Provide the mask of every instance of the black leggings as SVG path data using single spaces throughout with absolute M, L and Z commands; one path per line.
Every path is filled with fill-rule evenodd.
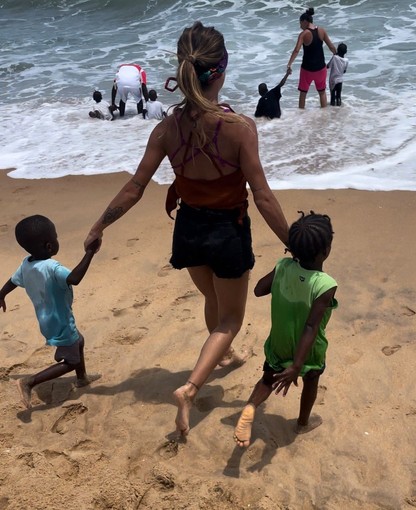
M 342 85 L 342 81 L 341 83 L 337 83 L 331 91 L 331 105 L 334 106 L 341 106 L 341 97 Z

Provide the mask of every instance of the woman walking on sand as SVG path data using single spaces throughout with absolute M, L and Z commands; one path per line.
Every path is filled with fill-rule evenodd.
M 179 204 L 174 227 L 171 263 L 175 269 L 187 268 L 195 285 L 205 298 L 205 320 L 209 333 L 195 366 L 188 380 L 173 393 L 177 406 L 176 429 L 183 437 L 189 433 L 189 415 L 195 396 L 217 365 L 232 360 L 232 342 L 239 331 L 244 317 L 250 269 L 254 266 L 246 185 L 250 186 L 256 206 L 272 230 L 283 243 L 287 242 L 288 226 L 280 206 L 267 183 L 259 157 L 257 132 L 254 121 L 243 115 L 235 114 L 229 106 L 218 104 L 218 96 L 224 82 L 228 58 L 222 34 L 213 27 L 204 27 L 201 22 L 195 22 L 192 27 L 185 29 L 179 39 L 177 49 L 178 65 L 176 81 L 185 98 L 175 107 L 172 114 L 159 123 L 151 134 L 143 157 L 135 174 L 114 198 L 88 234 L 86 245 L 103 236 L 103 230 L 122 216 L 141 199 L 147 185 L 165 157 L 169 158 L 176 178 L 168 193 L 166 209 L 169 214 Z

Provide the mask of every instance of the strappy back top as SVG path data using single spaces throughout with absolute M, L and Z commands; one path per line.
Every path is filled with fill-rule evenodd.
M 219 152 L 218 143 L 218 137 L 224 121 L 220 118 L 217 122 L 212 139 L 203 149 L 192 147 L 192 131 L 187 139 L 185 139 L 179 121 L 178 125 L 180 140 L 180 146 L 168 157 L 175 173 L 175 181 L 169 189 L 166 206 L 168 214 L 175 209 L 179 198 L 189 206 L 199 208 L 228 209 L 241 208 L 246 204 L 248 194 L 246 187 L 247 182 L 244 175 L 239 166 L 224 159 Z M 214 179 L 192 179 L 184 175 L 185 168 L 188 163 L 200 157 L 208 157 L 218 173 L 218 177 Z M 226 166 L 236 169 L 230 173 L 223 173 Z M 181 161 L 176 161 L 180 152 L 185 147 Z

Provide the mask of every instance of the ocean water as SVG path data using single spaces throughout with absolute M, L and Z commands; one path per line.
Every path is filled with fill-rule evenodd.
M 344 78 L 342 107 L 319 108 L 318 93 L 311 87 L 304 112 L 299 110 L 297 86 L 301 56 L 294 62 L 293 71 L 282 91 L 282 119 L 257 120 L 262 163 L 272 189 L 319 189 L 352 188 L 370 190 L 416 190 L 416 0 L 342 0 L 312 1 L 308 4 L 295 0 L 194 0 L 190 1 L 144 0 L 0 0 L 0 67 L 1 137 L 0 168 L 13 168 L 9 175 L 18 178 L 52 178 L 70 174 L 96 174 L 123 171 L 134 172 L 156 121 L 145 121 L 135 113 L 135 104 L 128 100 L 125 118 L 110 122 L 93 120 L 88 117 L 92 93 L 97 87 L 109 101 L 113 79 L 119 63 L 138 62 L 147 72 L 149 88 L 155 88 L 165 107 L 180 101 L 179 91 L 170 93 L 163 88 L 166 78 L 175 74 L 177 40 L 184 27 L 198 20 L 223 32 L 229 53 L 229 64 L 221 99 L 231 104 L 236 111 L 252 116 L 258 100 L 257 85 L 264 80 L 270 87 L 281 80 L 299 32 L 299 17 L 309 5 L 315 8 L 314 23 L 325 27 L 334 44 L 345 42 L 348 46 L 349 68 Z M 155 175 L 155 182 L 171 183 L 173 173 L 165 160 Z M 325 47 L 326 60 L 331 53 Z

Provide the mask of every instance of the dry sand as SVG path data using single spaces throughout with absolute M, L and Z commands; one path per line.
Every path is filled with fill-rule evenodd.
M 30 300 L 21 288 L 7 295 L 8 311 L 0 314 L 0 510 L 69 510 L 198 509 L 209 510 L 410 509 L 416 506 L 416 283 L 414 260 L 416 237 L 416 192 L 364 192 L 348 190 L 276 192 L 289 222 L 298 218 L 297 210 L 322 212 L 331 215 L 335 232 L 332 252 L 324 269 L 338 280 L 339 309 L 335 311 L 327 329 L 329 344 L 326 371 L 322 378 L 315 411 L 324 419 L 321 427 L 299 437 L 293 433 L 301 389 L 292 387 L 286 398 L 273 396 L 258 410 L 251 447 L 244 451 L 235 447 L 232 436 L 238 414 L 262 372 L 263 344 L 269 329 L 269 297 L 255 298 L 252 291 L 257 280 L 272 268 L 284 251 L 250 201 L 256 264 L 251 276 L 247 310 L 243 327 L 234 344 L 237 350 L 252 349 L 254 354 L 243 367 L 232 371 L 217 369 L 197 397 L 191 416 L 191 431 L 186 443 L 170 441 L 176 412 L 171 392 L 187 379 L 206 337 L 202 298 L 194 288 L 186 271 L 174 271 L 168 264 L 173 223 L 164 212 L 165 187 L 151 184 L 138 206 L 105 232 L 103 248 L 96 256 L 84 280 L 75 290 L 74 311 L 78 326 L 86 338 L 87 370 L 102 373 L 102 378 L 86 388 L 75 389 L 72 375 L 41 385 L 34 390 L 32 411 L 22 408 L 15 381 L 52 364 L 54 350 L 44 345 Z M 1 286 L 12 274 L 26 254 L 14 240 L 14 225 L 25 216 L 38 213 L 49 216 L 56 225 L 61 247 L 56 259 L 71 269 L 81 260 L 86 232 L 129 175 L 76 176 L 47 180 L 15 180 L 0 172 L 0 200 Z

